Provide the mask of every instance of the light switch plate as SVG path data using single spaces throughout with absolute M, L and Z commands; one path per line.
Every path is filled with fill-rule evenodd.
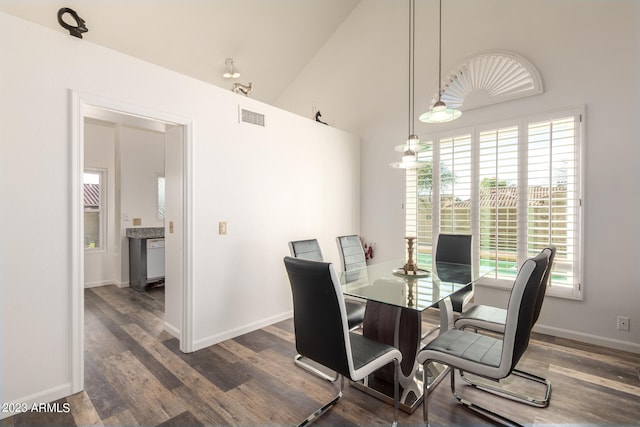
M 219 235 L 226 235 L 227 233 L 227 223 L 226 221 L 222 221 L 220 222 L 219 223 Z
M 140 218 L 133 218 L 133 224 L 134 226 L 138 226 L 142 225 L 142 219 Z

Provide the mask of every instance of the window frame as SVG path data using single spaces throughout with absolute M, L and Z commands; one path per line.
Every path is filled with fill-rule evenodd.
M 517 230 L 516 251 L 518 269 L 527 257 L 528 238 L 523 240 L 522 236 L 528 236 L 528 221 L 530 217 L 528 203 L 529 182 L 528 169 L 530 136 L 529 125 L 545 121 L 554 121 L 571 116 L 574 120 L 573 155 L 575 178 L 575 197 L 565 199 L 575 202 L 571 212 L 576 216 L 572 226 L 576 236 L 575 251 L 577 252 L 571 262 L 573 284 L 568 286 L 549 286 L 546 295 L 570 299 L 583 300 L 583 280 L 584 232 L 583 224 L 584 188 L 584 162 L 583 155 L 585 106 L 578 106 L 529 115 L 522 117 L 502 120 L 435 133 L 421 140 L 432 145 L 431 160 L 432 164 L 431 227 L 431 248 L 433 249 L 435 236 L 443 232 L 440 215 L 441 208 L 440 181 L 441 152 L 440 141 L 469 134 L 471 138 L 471 175 L 470 179 L 472 188 L 470 215 L 471 221 L 471 232 L 474 237 L 473 254 L 474 263 L 478 264 L 480 259 L 480 149 L 479 145 L 480 135 L 484 132 L 516 126 L 518 138 L 517 183 L 518 193 L 516 226 Z M 418 236 L 420 220 L 418 216 L 419 193 L 417 178 L 417 170 L 406 172 L 406 234 Z M 483 278 L 477 283 L 483 286 L 510 289 L 514 280 L 503 278 Z
M 98 227 L 99 245 L 92 247 L 83 244 L 85 252 L 97 253 L 107 251 L 107 200 L 107 169 L 101 168 L 96 168 L 86 167 L 83 172 L 84 173 L 99 175 L 100 187 L 100 204 L 98 210 L 88 210 L 83 204 L 83 237 L 86 233 L 86 226 L 84 216 L 87 212 L 97 212 L 99 215 Z M 83 190 L 84 188 L 84 181 L 83 183 Z

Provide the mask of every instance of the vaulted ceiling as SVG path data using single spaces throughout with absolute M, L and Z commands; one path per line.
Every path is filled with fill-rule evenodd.
M 365 140 L 387 138 L 390 148 L 403 142 L 409 133 L 408 58 L 408 0 L 64 0 L 0 0 L 0 11 L 67 33 L 57 22 L 57 11 L 63 7 L 72 8 L 84 19 L 89 30 L 84 36 L 84 40 L 127 54 L 223 88 L 231 89 L 234 82 L 254 84 L 252 98 L 310 118 L 320 109 L 323 120 L 336 127 L 361 136 Z M 442 3 L 442 59 L 443 77 L 462 61 L 487 51 L 502 50 L 519 54 L 536 64 L 545 62 L 546 50 L 539 48 L 537 40 L 553 32 L 561 40 L 565 40 L 566 17 L 575 9 L 575 2 L 550 0 L 450 0 Z M 424 125 L 416 117 L 430 108 L 438 86 L 438 1 L 424 0 L 416 3 L 415 100 L 415 129 L 419 135 L 433 131 L 434 125 Z M 232 58 L 241 76 L 238 80 L 223 79 L 226 58 Z M 588 9 L 608 2 L 588 2 L 580 7 L 585 17 L 598 16 Z M 471 119 L 472 114 L 465 113 L 457 125 Z
M 361 0 L 93 0 L 41 1 L 1 0 L 0 11 L 67 33 L 57 22 L 57 12 L 62 7 L 69 7 L 85 20 L 89 31 L 83 35 L 84 39 L 218 86 L 231 88 L 234 81 L 246 84 L 254 81 L 253 98 L 273 104 Z M 234 58 L 235 68 L 242 74 L 238 80 L 231 80 L 222 78 L 226 58 Z M 72 19 L 64 19 L 71 24 L 75 24 Z

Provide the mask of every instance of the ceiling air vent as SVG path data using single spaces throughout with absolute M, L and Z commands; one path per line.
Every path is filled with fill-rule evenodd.
M 264 127 L 265 125 L 265 119 L 264 115 L 259 113 L 248 110 L 241 107 L 239 108 L 240 114 L 240 123 L 247 123 L 256 125 Z

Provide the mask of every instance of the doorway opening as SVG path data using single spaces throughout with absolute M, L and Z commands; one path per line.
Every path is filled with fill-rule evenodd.
M 72 100 L 72 241 L 72 355 L 72 386 L 75 393 L 84 389 L 84 302 L 85 280 L 95 287 L 110 282 L 120 287 L 129 286 L 129 240 L 126 236 L 126 228 L 149 225 L 164 232 L 164 330 L 178 339 L 183 352 L 192 352 L 192 314 L 189 252 L 190 244 L 188 219 L 190 186 L 191 121 L 183 117 L 152 111 L 135 106 L 73 93 Z M 128 182 L 137 182 L 136 175 L 149 160 L 145 154 L 163 158 L 160 166 L 156 158 L 156 169 L 149 179 L 164 185 L 164 200 L 160 200 L 158 189 L 153 190 L 148 197 L 129 193 L 127 197 L 134 200 L 131 204 L 122 198 L 127 184 L 123 174 L 129 174 Z M 91 237 L 85 235 L 85 219 L 100 225 L 100 207 L 90 206 L 87 213 L 83 177 L 87 168 L 101 170 L 106 209 L 102 212 L 105 226 L 91 228 Z M 157 153 L 145 152 L 144 144 L 125 146 L 128 139 L 138 140 L 142 134 L 162 143 L 149 146 Z M 99 137 L 101 130 L 107 141 L 113 135 L 111 144 L 96 145 L 88 138 Z M 146 208 L 136 205 L 137 201 L 147 198 L 154 206 L 146 207 L 154 213 L 140 213 Z M 139 150 L 137 154 L 123 153 L 128 149 Z M 139 219 L 145 215 L 145 225 Z M 124 156 L 129 163 L 121 162 Z

